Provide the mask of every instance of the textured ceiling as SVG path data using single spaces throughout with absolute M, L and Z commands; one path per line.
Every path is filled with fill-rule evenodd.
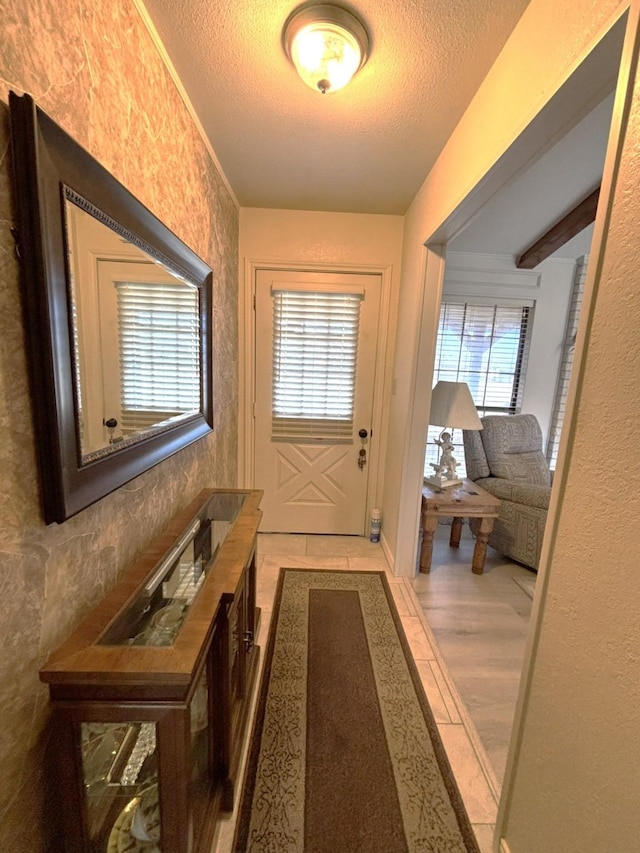
M 323 96 L 305 86 L 287 60 L 281 45 L 282 27 L 296 0 L 234 0 L 225 3 L 202 0 L 144 0 L 145 6 L 190 99 L 238 201 L 243 206 L 371 213 L 404 214 L 457 122 L 528 4 L 528 0 L 358 0 L 350 6 L 366 24 L 373 42 L 368 62 L 345 90 Z

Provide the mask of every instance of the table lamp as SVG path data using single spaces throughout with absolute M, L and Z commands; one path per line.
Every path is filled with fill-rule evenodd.
M 444 488 L 460 484 L 462 480 L 456 476 L 457 461 L 452 455 L 453 448 L 452 437 L 454 428 L 473 430 L 479 430 L 483 428 L 467 383 L 463 382 L 438 381 L 432 392 L 429 424 L 436 426 L 441 426 L 445 428 L 435 442 L 440 448 L 438 463 L 430 463 L 434 470 L 434 475 L 424 479 L 426 483 Z

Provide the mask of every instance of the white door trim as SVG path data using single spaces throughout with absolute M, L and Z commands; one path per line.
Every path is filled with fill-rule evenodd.
M 443 288 L 445 265 L 445 246 L 434 242 L 423 248 L 421 276 L 423 283 L 420 308 L 416 321 L 417 327 L 416 337 L 417 345 L 411 372 L 411 401 L 404 442 L 402 464 L 402 487 L 399 495 L 398 518 L 398 531 L 394 559 L 391 563 L 394 573 L 399 576 L 414 577 L 417 571 L 418 550 L 421 531 L 420 527 L 421 497 L 431 394 L 430 382 L 424 378 L 433 376 L 435 357 L 435 349 L 439 320 L 439 308 Z
M 381 296 L 377 332 L 378 339 L 375 372 L 372 427 L 374 439 L 371 444 L 368 463 L 371 467 L 368 482 L 367 515 L 373 507 L 378 506 L 383 494 L 384 461 L 388 431 L 388 420 L 384 413 L 389 411 L 389 403 L 391 380 L 390 373 L 391 361 L 388 350 L 394 339 L 389 333 L 390 322 L 392 266 L 337 263 L 303 263 L 245 258 L 239 300 L 239 393 L 238 484 L 240 488 L 254 488 L 254 437 L 255 367 L 255 287 L 257 271 L 262 269 L 301 272 L 376 274 L 381 277 Z

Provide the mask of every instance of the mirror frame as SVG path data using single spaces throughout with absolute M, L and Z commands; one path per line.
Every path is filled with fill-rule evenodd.
M 212 270 L 87 152 L 38 107 L 31 96 L 9 93 L 9 99 L 15 191 L 18 221 L 18 251 L 22 266 L 24 322 L 33 402 L 32 407 L 45 524 L 64 521 L 213 430 L 212 350 Z M 199 289 L 201 411 L 124 443 L 92 455 L 88 461 L 82 459 L 75 391 L 75 360 L 64 204 L 68 189 L 82 197 L 137 246 Z

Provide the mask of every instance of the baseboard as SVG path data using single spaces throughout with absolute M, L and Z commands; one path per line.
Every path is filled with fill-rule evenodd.
M 392 573 L 395 575 L 394 562 L 395 562 L 390 548 L 388 543 L 384 535 L 384 532 L 381 531 L 380 538 L 380 543 L 384 554 Z
M 415 577 L 418 571 L 418 565 L 417 556 L 413 567 L 409 573 L 401 573 L 396 572 L 394 555 L 384 534 L 381 530 L 380 542 L 384 554 L 392 574 L 397 577 L 404 577 L 408 579 Z

